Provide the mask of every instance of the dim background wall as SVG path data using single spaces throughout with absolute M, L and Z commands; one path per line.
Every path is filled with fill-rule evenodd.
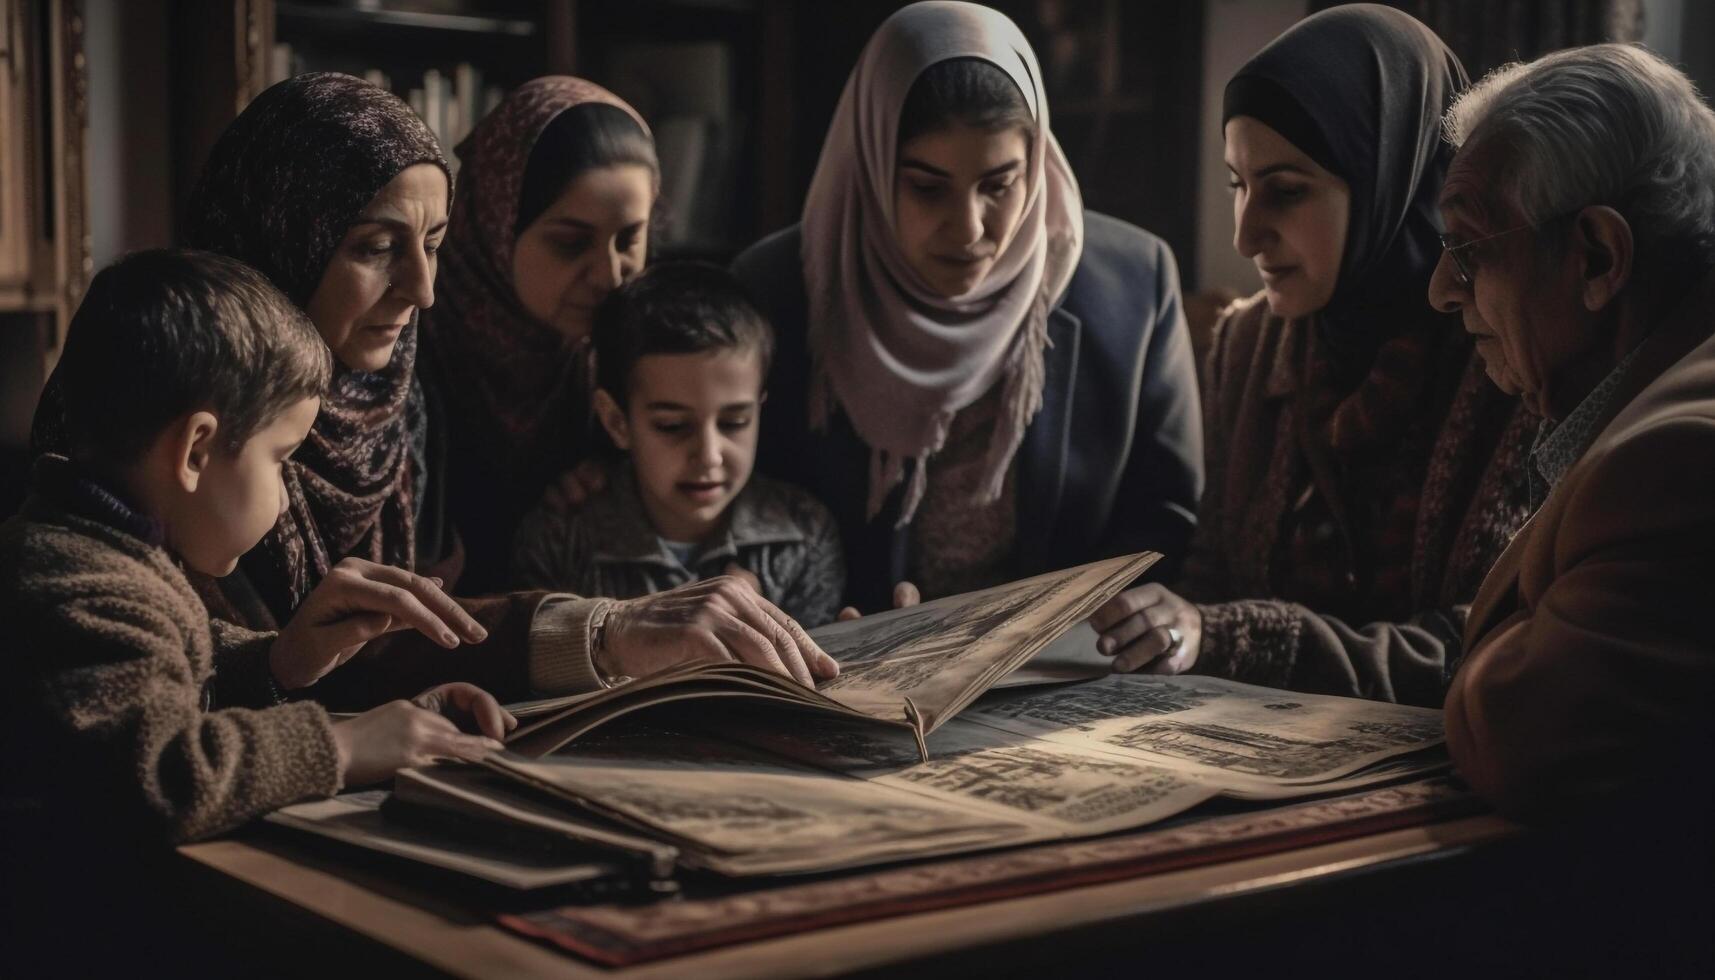
M 1232 224 L 1219 125 L 1220 96 L 1228 76 L 1266 42 L 1310 11 L 1310 0 L 1170 0 L 1160 3 L 1120 3 L 1121 15 L 1151 50 L 1121 53 L 1127 67 L 1149 71 L 1143 82 L 1162 106 L 1161 114 L 1189 124 L 1138 134 L 1134 145 L 1103 159 L 1073 159 L 1085 183 L 1105 177 L 1108 188 L 1092 194 L 1093 206 L 1112 208 L 1113 188 L 1132 187 L 1132 216 L 1176 246 L 1187 288 L 1223 287 L 1244 293 L 1259 286 L 1253 267 L 1231 250 Z M 96 267 L 131 249 L 170 243 L 174 226 L 169 68 L 170 0 L 86 0 L 90 73 L 90 227 Z M 805 1 L 794 5 L 793 125 L 788 145 L 774 145 L 766 133 L 750 134 L 770 151 L 790 157 L 790 202 L 802 202 L 830 113 L 849 69 L 872 29 L 903 3 L 871 0 L 825 3 Z M 1715 5 L 1697 0 L 1647 0 L 1643 4 L 1644 43 L 1685 67 L 1706 93 L 1715 87 Z M 1030 29 L 1043 8 L 1057 6 L 1085 11 L 1104 3 L 1002 2 L 996 4 Z M 1057 128 L 1078 129 L 1079 120 L 1055 107 Z M 1174 143 L 1194 148 L 1176 156 Z
M 1186 289 L 1250 293 L 1258 284 L 1252 267 L 1231 251 L 1232 224 L 1219 125 L 1220 96 L 1227 77 L 1264 43 L 1326 0 L 994 0 L 1025 29 L 1042 58 L 1057 130 L 1091 205 L 1160 233 L 1177 252 Z M 677 42 L 711 30 L 734 38 L 734 92 L 752 108 L 741 137 L 747 159 L 733 180 L 734 207 L 721 242 L 705 243 L 707 257 L 718 258 L 797 217 L 831 113 L 851 66 L 874 27 L 902 4 L 899 0 L 539 0 L 551 45 L 575 38 L 542 65 L 570 66 L 605 82 L 627 62 L 621 46 Z M 87 186 L 89 246 L 96 268 L 128 251 L 171 243 L 186 180 L 201 164 L 182 136 L 209 107 L 234 111 L 231 93 L 187 89 L 186 26 L 201 26 L 210 11 L 231 10 L 231 0 L 83 0 L 88 78 Z M 1508 56 L 1530 57 L 1614 21 L 1633 25 L 1646 43 L 1687 69 L 1705 93 L 1715 89 L 1715 3 L 1690 0 L 1398 0 L 1394 4 L 1425 18 L 1479 71 Z M 55 336 L 0 310 L 0 487 L 16 487 L 25 433 Z M 470 0 L 525 10 L 538 0 Z M 1509 30 L 1526 40 L 1509 48 L 1494 37 Z M 460 7 L 460 0 L 419 0 L 432 7 Z
M 89 69 L 89 190 L 91 251 L 98 269 L 126 252 L 170 243 L 173 233 L 170 161 L 169 48 L 167 5 L 161 0 L 85 0 L 86 28 L 85 43 Z
M 1196 282 L 1204 288 L 1221 287 L 1244 296 L 1260 288 L 1260 280 L 1251 262 L 1234 252 L 1232 245 L 1234 229 L 1231 200 L 1223 158 L 1224 144 L 1221 122 L 1222 95 L 1228 78 L 1263 46 L 1306 14 L 1308 0 L 1209 0 L 1205 5 L 1204 57 L 1199 85 L 1199 159 L 1196 212 L 1199 232 L 1195 256 L 1181 256 L 1181 264 L 1193 269 Z

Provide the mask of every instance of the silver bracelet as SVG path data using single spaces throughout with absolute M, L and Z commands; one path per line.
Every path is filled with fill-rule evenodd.
M 609 601 L 599 604 L 591 615 L 588 625 L 588 653 L 592 670 L 600 683 L 607 688 L 616 687 L 632 681 L 631 677 L 623 675 L 608 676 L 596 659 L 596 655 L 606 650 L 606 620 L 615 606 L 614 602 Z

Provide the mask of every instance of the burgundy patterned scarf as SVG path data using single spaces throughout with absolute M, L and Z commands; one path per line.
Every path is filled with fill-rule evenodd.
M 400 98 L 359 79 L 336 73 L 311 73 L 283 81 L 259 95 L 224 132 L 213 149 L 189 203 L 186 243 L 236 257 L 258 268 L 300 306 L 307 305 L 339 243 L 364 208 L 397 174 L 420 162 L 448 166 L 432 134 Z M 403 331 L 388 366 L 376 373 L 354 371 L 339 365 L 309 437 L 285 468 L 289 511 L 242 563 L 262 598 L 281 622 L 337 562 L 348 555 L 411 569 L 415 562 L 412 475 L 408 417 L 417 346 L 415 323 Z
M 484 432 L 490 453 L 511 464 L 495 479 L 514 479 L 540 459 L 562 457 L 573 440 L 569 428 L 587 412 L 586 358 L 560 332 L 525 312 L 512 283 L 512 265 L 520 198 L 530 157 L 543 130 L 564 111 L 590 102 L 611 105 L 628 112 L 647 133 L 648 127 L 629 105 L 595 83 L 568 76 L 546 76 L 520 86 L 489 114 L 457 149 L 462 169 L 445 246 L 441 253 L 436 305 L 424 315 L 425 335 L 444 374 L 458 378 L 441 393 L 463 424 Z

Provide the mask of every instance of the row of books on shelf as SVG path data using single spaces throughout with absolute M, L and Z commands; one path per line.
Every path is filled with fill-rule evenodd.
M 484 116 L 499 104 L 505 94 L 500 86 L 485 83 L 480 69 L 468 63 L 460 63 L 447 72 L 432 68 L 425 70 L 418 85 L 401 89 L 395 86 L 396 80 L 380 69 L 367 69 L 361 76 L 373 84 L 401 95 L 426 124 L 446 151 L 450 163 L 457 166 L 454 150 Z M 310 69 L 290 44 L 281 43 L 274 46 L 270 68 L 269 84 L 277 82 Z

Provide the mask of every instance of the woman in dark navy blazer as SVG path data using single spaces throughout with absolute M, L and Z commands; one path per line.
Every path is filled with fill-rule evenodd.
M 842 95 L 807 199 L 803 222 L 752 245 L 733 265 L 779 333 L 757 465 L 816 492 L 840 521 L 850 565 L 848 599 L 862 609 L 886 607 L 895 582 L 914 581 L 926 597 L 963 591 L 1113 555 L 1151 548 L 1166 553 L 1170 569 L 1191 538 L 1202 481 L 1201 425 L 1194 367 L 1172 251 L 1149 232 L 1083 209 L 1077 185 L 1051 132 L 1035 57 L 1016 25 L 996 11 L 970 3 L 926 2 L 902 9 L 870 40 Z

